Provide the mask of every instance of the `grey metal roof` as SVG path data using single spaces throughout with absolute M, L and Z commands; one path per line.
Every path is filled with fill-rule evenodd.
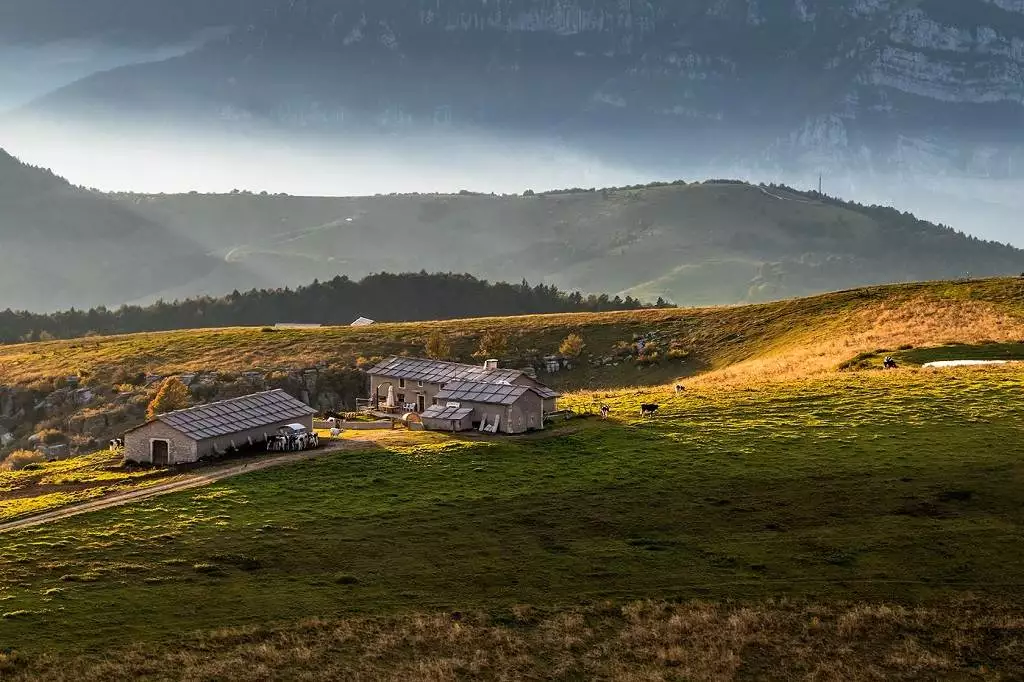
M 456 382 L 449 384 L 435 395 L 438 400 L 449 401 L 458 401 L 462 400 L 487 404 L 510 405 L 514 403 L 527 392 L 534 390 L 532 386 L 512 384 L 498 384 L 478 382 Z
M 473 381 L 491 383 L 511 382 L 523 376 L 522 370 L 504 369 L 490 370 L 480 366 L 417 358 L 392 357 L 385 360 L 368 370 L 368 374 L 432 383 L 446 383 L 454 381 Z
M 471 414 L 474 409 L 466 407 L 449 407 L 441 405 L 436 405 L 427 408 L 420 416 L 423 418 L 460 421 Z
M 530 388 L 544 399 L 561 397 L 560 393 L 538 382 L 536 385 L 531 385 Z
M 280 389 L 268 391 L 159 415 L 153 421 L 160 421 L 189 437 L 198 440 L 223 436 L 280 423 L 315 414 L 316 410 Z

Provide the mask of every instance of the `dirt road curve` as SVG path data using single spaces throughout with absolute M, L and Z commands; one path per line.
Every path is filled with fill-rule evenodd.
M 0 524 L 0 533 L 23 529 L 52 522 L 77 515 L 124 505 L 159 496 L 205 486 L 224 479 L 259 470 L 315 458 L 345 450 L 365 449 L 370 443 L 345 441 L 339 444 L 332 444 L 318 450 L 277 455 L 206 470 L 179 480 L 142 489 L 115 494 L 103 498 Z

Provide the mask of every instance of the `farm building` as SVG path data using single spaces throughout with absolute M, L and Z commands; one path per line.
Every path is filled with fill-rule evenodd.
M 530 430 L 542 429 L 544 425 L 544 398 L 532 387 L 527 385 L 507 384 L 496 384 L 476 382 L 453 382 L 437 393 L 436 399 L 446 405 L 457 405 L 463 409 L 471 409 L 471 425 L 482 430 L 511 434 L 523 433 Z
M 370 369 L 371 408 L 414 412 L 422 415 L 425 428 L 443 430 L 464 430 L 499 421 L 499 432 L 518 433 L 526 430 L 543 428 L 544 415 L 555 411 L 558 393 L 542 384 L 522 370 L 502 369 L 495 360 L 488 360 L 481 366 L 416 358 L 392 357 Z M 460 403 L 457 408 L 470 408 L 473 413 L 452 418 L 452 413 L 440 408 L 456 408 L 453 403 Z M 454 397 L 469 389 L 474 399 Z M 390 396 L 392 405 L 386 405 Z
M 436 431 L 449 431 L 456 432 L 470 430 L 472 426 L 473 408 L 460 406 L 461 404 L 454 402 L 449 405 L 436 405 L 429 407 L 420 415 L 422 423 L 426 429 Z
M 193 462 L 232 449 L 265 442 L 282 427 L 299 424 L 311 430 L 315 410 L 282 390 L 277 389 L 159 415 L 145 424 L 127 432 L 124 438 L 125 456 L 127 460 L 161 466 Z

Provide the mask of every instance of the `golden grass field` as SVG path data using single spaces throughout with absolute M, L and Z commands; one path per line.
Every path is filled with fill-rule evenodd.
M 781 679 L 858 680 L 986 679 L 992 672 L 982 663 L 964 672 L 963 660 L 1013 661 L 1020 656 L 1022 621 L 1021 613 L 984 600 L 966 598 L 953 601 L 941 608 L 836 603 L 820 604 L 782 600 L 753 604 L 633 602 L 622 605 L 610 603 L 552 612 L 522 606 L 497 619 L 485 612 L 413 614 L 386 618 L 308 619 L 289 626 L 230 628 L 189 636 L 175 649 L 156 652 L 146 646 L 129 646 L 103 661 L 47 657 L 37 661 L 30 674 L 20 672 L 18 658 L 0 656 L 0 672 L 8 671 L 10 680 L 46 679 L 55 682 L 101 682 L 116 679 L 234 680 L 255 682 L 268 679 L 319 680 L 414 680 L 434 682 L 462 679 L 524 680 L 531 679 L 688 680 Z
M 673 339 L 691 354 L 685 373 L 709 369 L 718 370 L 699 379 L 704 382 L 804 376 L 834 369 L 836 364 L 860 352 L 902 344 L 935 345 L 945 342 L 1014 341 L 1024 339 L 1024 279 L 987 280 L 882 286 L 767 304 L 728 307 L 550 315 L 377 325 L 367 328 L 340 327 L 267 333 L 253 327 L 153 333 L 0 346 L 0 385 L 22 385 L 77 373 L 103 379 L 120 370 L 170 374 L 201 370 L 222 372 L 355 364 L 357 359 L 404 353 L 421 354 L 429 333 L 438 329 L 450 336 L 456 357 L 469 358 L 483 333 L 498 330 L 510 340 L 510 351 L 552 353 L 570 330 L 581 334 L 592 354 L 610 353 L 617 342 L 628 341 L 633 334 L 656 330 Z M 646 376 L 625 374 L 622 379 L 644 382 Z M 583 388 L 587 377 L 577 377 Z

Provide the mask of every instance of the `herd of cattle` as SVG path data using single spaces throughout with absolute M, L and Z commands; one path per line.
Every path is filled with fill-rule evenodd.
M 270 437 L 267 442 L 267 451 L 279 452 L 284 451 L 301 451 L 319 448 L 319 437 L 316 432 L 302 431 L 290 433 L 286 432 L 277 434 Z

